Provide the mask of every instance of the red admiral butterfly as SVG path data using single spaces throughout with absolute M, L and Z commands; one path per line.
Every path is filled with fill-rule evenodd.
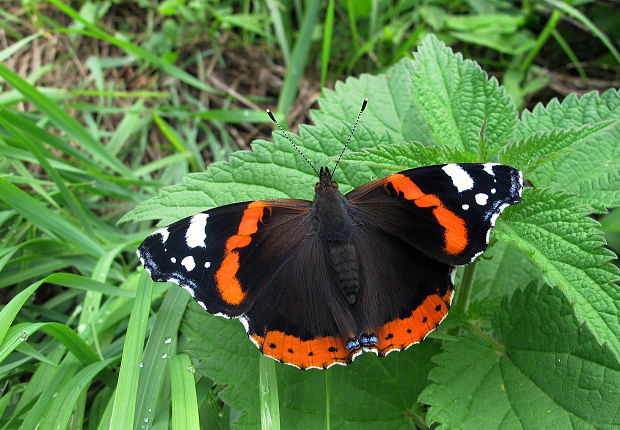
M 406 170 L 371 182 L 342 195 L 329 169 L 319 169 L 314 200 L 278 199 L 236 203 L 211 209 L 157 230 L 138 247 L 137 255 L 154 281 L 175 283 L 186 289 L 203 308 L 214 315 L 240 319 L 253 343 L 267 356 L 300 368 L 327 368 L 335 364 L 347 364 L 364 351 L 372 351 L 381 356 L 404 349 L 423 340 L 447 315 L 453 295 L 455 266 L 469 264 L 487 248 L 491 229 L 500 213 L 508 206 L 519 202 L 522 189 L 522 173 L 509 166 L 491 163 L 466 163 L 429 166 Z

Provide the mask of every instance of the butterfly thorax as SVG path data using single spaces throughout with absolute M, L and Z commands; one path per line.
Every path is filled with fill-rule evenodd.
M 320 182 L 315 185 L 315 196 L 312 206 L 316 229 L 326 250 L 327 261 L 333 278 L 349 305 L 354 305 L 359 289 L 359 260 L 352 239 L 352 229 L 353 223 L 348 208 L 348 200 L 339 192 L 337 183 L 333 182 L 329 170 L 321 167 L 320 176 Z

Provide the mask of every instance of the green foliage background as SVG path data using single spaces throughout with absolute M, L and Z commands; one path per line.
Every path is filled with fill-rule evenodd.
M 122 150 L 123 136 L 114 134 L 105 146 L 88 116 L 83 124 L 62 109 L 59 100 L 0 65 L 0 76 L 41 113 L 41 117 L 9 108 L 0 110 L 1 204 L 0 286 L 11 292 L 0 314 L 0 377 L 4 384 L 0 400 L 0 427 L 9 429 L 106 428 L 210 428 L 415 428 L 620 428 L 620 289 L 616 255 L 606 247 L 597 215 L 620 205 L 620 95 L 616 89 L 552 102 L 520 114 L 506 90 L 474 64 L 430 35 L 414 52 L 414 59 L 402 59 L 380 74 L 350 78 L 323 92 L 311 126 L 302 126 L 294 140 L 309 158 L 320 164 L 333 162 L 349 132 L 362 99 L 369 97 L 369 107 L 336 176 L 344 192 L 385 174 L 422 165 L 448 162 L 499 161 L 521 169 L 533 187 L 526 190 L 521 204 L 507 209 L 498 222 L 489 251 L 461 272 L 455 306 L 440 329 L 417 347 L 381 359 L 365 353 L 349 367 L 302 372 L 259 356 L 238 322 L 212 317 L 196 306 L 181 289 L 165 284 L 153 284 L 138 266 L 132 250 L 152 229 L 151 219 L 166 223 L 221 204 L 252 199 L 281 197 L 312 198 L 315 175 L 280 133 L 274 133 L 274 142 L 254 141 L 251 151 L 234 152 L 227 161 L 211 164 L 205 172 L 185 175 L 182 184 L 162 188 L 159 196 L 146 200 L 140 190 L 159 186 L 150 173 L 171 166 L 171 178 L 183 176 L 188 158 L 200 168 L 198 148 L 184 143 L 156 112 L 153 120 L 179 152 L 144 167 L 134 155 L 146 147 Z M 177 78 L 210 91 L 203 83 L 158 57 L 101 31 L 60 2 L 53 2 L 90 32 L 165 70 Z M 139 102 L 119 127 L 125 133 L 141 120 Z M 114 227 L 119 200 L 134 208 Z M 452 19 L 453 33 L 462 32 L 468 23 Z M 47 175 L 43 178 L 32 174 L 29 165 L 39 165 Z M 611 216 L 603 221 L 609 231 L 620 230 Z M 49 123 L 62 134 L 48 132 Z M 52 288 L 59 294 L 41 294 Z

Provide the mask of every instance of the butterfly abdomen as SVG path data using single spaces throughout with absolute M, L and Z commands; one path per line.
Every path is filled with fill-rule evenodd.
M 337 284 L 339 289 L 343 294 L 347 302 L 350 306 L 355 304 L 359 290 L 359 283 L 360 279 L 359 272 L 359 260 L 355 248 L 351 242 L 327 242 L 328 256 L 328 260 L 332 270 L 332 275 Z

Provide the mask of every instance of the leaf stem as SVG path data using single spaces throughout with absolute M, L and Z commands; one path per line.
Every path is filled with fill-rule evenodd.
M 331 391 L 331 372 L 327 371 L 324 372 L 325 376 L 325 429 L 330 430 L 331 427 L 330 422 Z
M 452 308 L 453 312 L 454 312 L 460 315 L 465 315 L 468 311 L 470 301 L 470 297 L 473 284 L 473 281 L 477 260 L 464 267 L 463 274 L 456 303 Z

